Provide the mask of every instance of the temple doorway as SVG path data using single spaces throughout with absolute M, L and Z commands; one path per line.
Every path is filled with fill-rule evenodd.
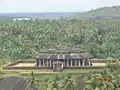
M 57 61 L 53 62 L 53 70 L 56 71 L 62 71 L 63 69 L 64 63 L 60 61 Z

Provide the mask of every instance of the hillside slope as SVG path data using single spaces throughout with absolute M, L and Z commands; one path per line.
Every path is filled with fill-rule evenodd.
M 0 21 L 2 21 L 13 20 L 14 17 L 2 16 L 0 16 Z
M 120 19 L 120 6 L 114 6 L 112 7 L 106 7 L 100 8 L 86 12 L 79 14 L 72 18 L 81 19 L 88 19 L 99 20 L 112 19 Z

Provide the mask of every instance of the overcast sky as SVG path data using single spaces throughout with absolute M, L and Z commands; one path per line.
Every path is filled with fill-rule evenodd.
M 86 11 L 97 8 L 107 6 L 120 5 L 120 0 L 0 0 L 0 13 L 11 12 L 71 12 Z

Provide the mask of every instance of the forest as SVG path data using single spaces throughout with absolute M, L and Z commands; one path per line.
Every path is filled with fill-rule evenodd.
M 110 58 L 119 59 L 120 57 L 120 53 L 119 49 L 120 49 L 119 45 L 120 45 L 119 40 L 120 42 L 120 35 L 119 37 L 120 31 L 120 21 L 118 20 L 107 20 L 103 21 L 83 20 L 78 20 L 74 19 L 68 20 L 63 19 L 55 20 L 49 20 L 45 19 L 47 20 L 41 20 L 31 21 L 33 20 L 27 21 L 13 21 L 1 22 L 0 25 L 0 58 L 3 59 L 14 60 L 31 58 L 35 58 L 35 56 L 41 51 L 39 50 L 54 49 L 60 49 L 64 48 L 77 49 L 86 50 L 95 58 Z

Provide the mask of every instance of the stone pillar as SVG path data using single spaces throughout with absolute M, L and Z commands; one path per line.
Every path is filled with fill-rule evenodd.
M 53 65 L 53 69 L 55 69 L 55 65 Z
M 84 58 L 82 64 L 83 62 L 83 67 L 84 65 Z
M 46 59 L 47 67 L 49 66 L 48 59 Z
M 61 67 L 63 70 L 63 63 Z
M 75 58 L 75 66 L 77 66 L 77 60 Z
M 62 58 L 65 59 L 65 55 L 64 54 Z
M 36 66 L 39 66 L 39 57 L 36 57 Z
M 67 66 L 69 66 L 69 62 L 67 58 Z
M 41 66 L 43 66 L 42 60 L 43 61 L 44 60 L 40 59 L 41 63 Z
M 41 66 L 41 59 L 39 59 L 39 66 Z
M 90 65 L 90 59 L 88 59 L 89 63 L 89 67 Z
M 71 62 L 71 68 L 72 66 L 72 59 L 70 60 Z
M 58 54 L 58 58 L 56 59 L 60 59 L 60 54 Z
M 51 58 L 50 61 L 50 68 L 52 64 L 51 63 Z
M 64 60 L 64 65 L 66 65 L 65 61 L 67 60 L 65 58 Z
M 79 61 L 79 66 L 81 66 L 80 63 L 80 58 Z
M 43 58 L 43 68 L 45 66 L 45 62 Z

